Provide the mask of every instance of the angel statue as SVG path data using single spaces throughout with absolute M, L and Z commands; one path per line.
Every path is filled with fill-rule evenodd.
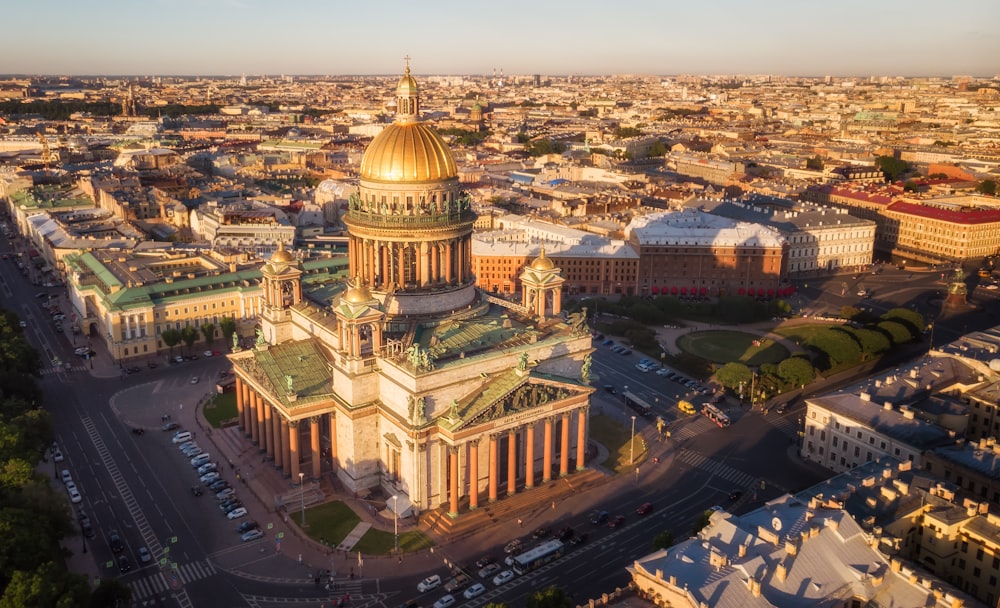
M 518 371 L 527 371 L 528 367 L 528 362 L 529 358 L 527 352 L 522 352 L 518 360 L 517 367 Z
M 293 384 L 294 380 L 292 375 L 287 375 L 286 373 L 285 378 L 288 393 L 294 393 Z
M 589 354 L 585 356 L 581 369 L 581 375 L 580 375 L 582 383 L 589 383 L 591 379 L 592 356 Z

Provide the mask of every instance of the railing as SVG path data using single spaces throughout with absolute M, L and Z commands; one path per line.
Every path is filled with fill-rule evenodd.
M 474 221 L 474 215 L 470 212 L 458 212 L 446 214 L 424 215 L 386 215 L 378 213 L 372 213 L 356 210 L 350 210 L 347 215 L 348 219 L 361 223 L 376 226 L 404 227 L 409 226 L 418 227 L 460 223 Z

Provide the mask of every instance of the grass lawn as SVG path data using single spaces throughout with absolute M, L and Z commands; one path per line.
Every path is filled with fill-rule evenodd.
M 316 541 L 336 547 L 356 527 L 361 519 L 342 501 L 335 501 L 306 509 L 307 534 Z M 383 555 L 392 553 L 395 543 L 394 532 L 370 528 L 354 547 L 353 551 L 369 555 Z M 410 552 L 434 546 L 431 539 L 419 531 L 414 530 L 400 534 L 399 545 L 401 550 Z M 300 523 L 301 511 L 293 508 L 289 505 L 288 514 L 296 523 Z
M 366 533 L 356 545 L 353 550 L 369 555 L 383 555 L 392 553 L 395 545 L 394 532 L 371 528 Z M 404 552 L 411 552 L 428 548 L 434 545 L 430 538 L 419 531 L 414 530 L 401 533 L 399 537 L 399 549 Z
M 215 428 L 219 428 L 223 422 L 236 418 L 237 414 L 236 394 L 234 391 L 225 393 L 221 395 L 217 395 L 204 407 L 204 414 L 207 421 Z
M 754 367 L 764 363 L 777 363 L 789 357 L 790 352 L 783 346 L 767 338 L 762 339 L 755 335 L 733 330 L 705 330 L 682 335 L 677 341 L 677 346 L 690 354 L 718 363 L 726 363 L 738 361 Z M 755 346 L 754 340 L 759 340 L 759 344 Z
M 343 502 L 335 501 L 307 508 L 305 514 L 307 525 L 306 532 L 314 539 L 323 543 L 336 546 L 351 532 L 360 521 L 359 516 Z M 296 523 L 301 524 L 301 511 L 290 505 L 288 509 L 288 514 Z
M 629 459 L 632 454 L 629 441 L 632 428 L 627 428 L 610 417 L 599 414 L 590 417 L 590 435 L 592 439 L 605 446 L 609 452 L 609 458 L 598 465 L 620 473 L 631 472 L 634 465 L 645 459 L 647 447 L 641 436 L 637 434 L 634 439 L 634 462 L 630 463 Z

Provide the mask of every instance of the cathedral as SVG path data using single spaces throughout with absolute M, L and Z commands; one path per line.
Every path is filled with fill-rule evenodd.
M 397 497 L 386 505 L 401 516 L 441 508 L 453 517 L 584 468 L 588 429 L 591 338 L 582 313 L 565 316 L 561 311 L 562 272 L 543 253 L 522 271 L 523 292 L 520 304 L 494 298 L 477 289 L 471 269 L 471 236 L 476 215 L 459 182 L 456 162 L 445 140 L 421 120 L 419 86 L 407 67 L 396 88 L 396 118 L 368 146 L 361 161 L 358 193 L 351 196 L 343 220 L 348 229 L 350 279 L 322 301 L 304 296 L 300 263 L 281 247 L 262 268 L 263 302 L 256 345 L 229 354 L 236 375 L 239 424 L 252 442 L 294 482 L 333 473 L 344 490 L 360 496 L 379 495 Z

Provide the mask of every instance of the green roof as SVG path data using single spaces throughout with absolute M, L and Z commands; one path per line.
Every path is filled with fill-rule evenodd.
M 316 338 L 298 341 L 290 341 L 261 350 L 254 350 L 253 355 L 273 389 L 274 396 L 279 399 L 288 411 L 315 403 L 333 398 L 332 378 L 328 362 Z M 292 388 L 289 392 L 289 382 Z

